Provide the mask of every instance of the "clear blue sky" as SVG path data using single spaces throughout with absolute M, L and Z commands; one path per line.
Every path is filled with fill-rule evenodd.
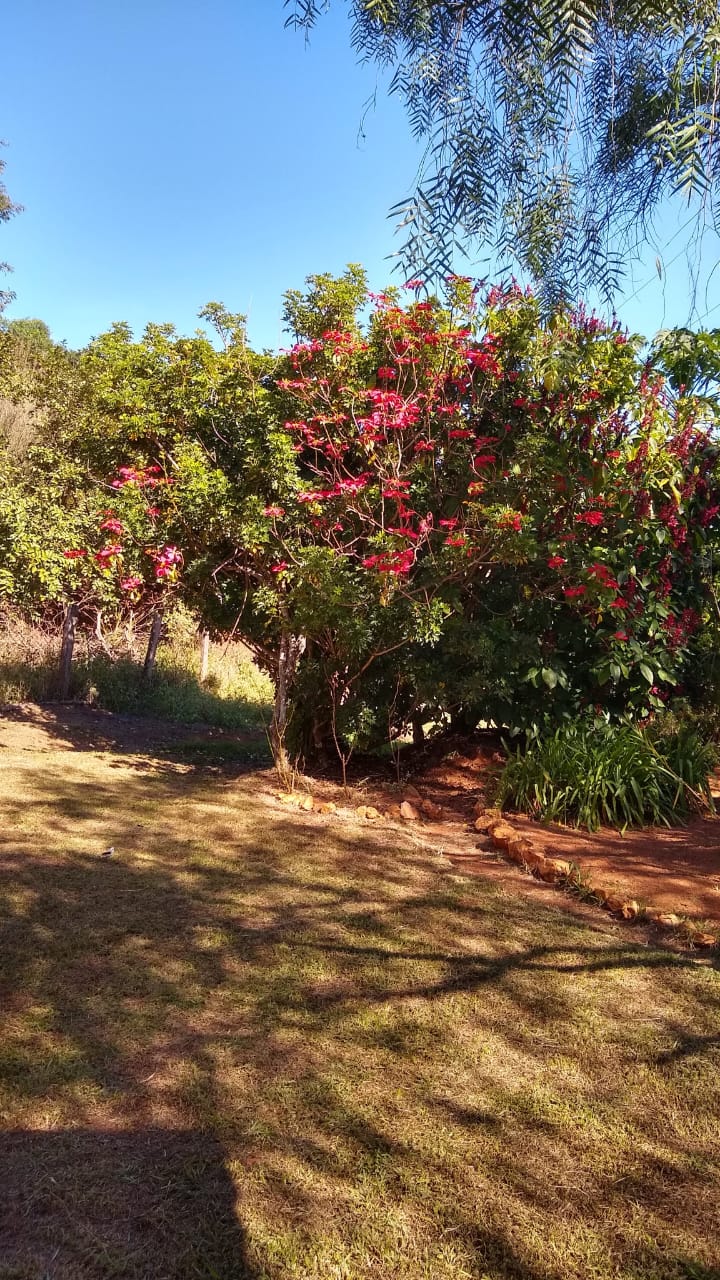
M 256 347 L 284 345 L 280 322 L 282 293 L 316 271 L 340 272 L 349 260 L 364 263 L 376 290 L 392 278 L 388 256 L 397 246 L 387 209 L 410 190 L 418 156 L 400 103 L 388 100 L 373 67 L 358 67 L 350 45 L 348 18 L 340 0 L 318 27 L 308 48 L 298 33 L 284 29 L 283 0 L 175 0 L 126 0 L 122 6 L 88 0 L 28 0 L 8 8 L 3 19 L 3 98 L 0 133 L 7 143 L 5 182 L 11 196 L 25 206 L 25 213 L 0 227 L 0 258 L 11 262 L 15 273 L 0 285 L 17 291 L 8 316 L 40 316 L 58 339 L 79 347 L 115 320 L 127 320 L 139 333 L 147 321 L 172 321 L 185 333 L 197 327 L 197 310 L 212 299 L 248 314 L 250 338 Z M 688 214 L 681 211 L 661 222 L 658 246 L 667 263 L 681 251 L 662 281 L 655 272 L 653 247 L 631 277 L 617 312 L 626 324 L 645 333 L 688 320 L 690 283 L 682 236 L 671 239 Z M 713 275 L 719 240 L 709 235 L 696 292 L 696 316 L 711 311 L 705 323 L 720 325 L 720 270 Z M 357 140 L 364 103 L 378 86 L 378 106 L 365 117 L 365 140 Z

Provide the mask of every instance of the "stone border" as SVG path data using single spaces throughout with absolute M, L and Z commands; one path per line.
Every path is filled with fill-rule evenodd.
M 720 937 L 707 931 L 690 919 L 677 914 L 641 906 L 637 900 L 592 884 L 578 864 L 564 859 L 548 857 L 534 848 L 533 842 L 504 819 L 500 810 L 489 808 L 479 813 L 474 824 L 475 831 L 487 833 L 495 848 L 510 861 L 543 880 L 574 892 L 586 900 L 592 901 L 614 915 L 628 921 L 643 919 L 664 930 L 674 930 L 689 945 L 700 948 L 720 947 Z

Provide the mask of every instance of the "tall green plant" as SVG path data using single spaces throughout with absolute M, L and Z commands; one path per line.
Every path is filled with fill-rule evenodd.
M 557 730 L 553 735 L 530 744 L 525 751 L 519 748 L 505 767 L 498 784 L 498 803 L 546 819 L 596 830 L 601 824 L 623 828 L 635 825 L 670 825 L 690 812 L 712 804 L 709 788 L 709 773 L 715 755 L 692 730 L 681 730 L 655 744 L 648 732 L 630 725 L 613 726 L 599 722 L 592 724 L 575 723 Z

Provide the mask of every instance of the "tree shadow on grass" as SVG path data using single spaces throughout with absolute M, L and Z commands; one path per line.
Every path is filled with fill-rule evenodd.
M 0 1276 L 37 1280 L 102 1280 L 118 1277 L 131 1280 L 252 1280 L 257 1274 L 248 1262 L 244 1235 L 236 1214 L 236 1189 L 226 1169 L 222 1146 L 208 1133 L 177 1130 L 101 1131 L 64 1129 L 48 1132 L 15 1131 L 0 1135 Z
M 271 763 L 267 734 L 255 708 L 254 720 L 248 712 L 247 724 L 229 727 L 202 720 L 180 720 L 154 713 L 150 707 L 144 712 L 115 712 L 79 703 L 5 704 L 0 709 L 0 719 L 14 725 L 21 742 L 23 735 L 28 743 L 35 742 L 37 749 L 47 751 L 55 744 L 60 750 L 75 752 L 97 751 L 137 758 L 142 767 L 151 759 L 157 767 L 178 765 L 203 770 L 222 767 L 244 771 L 266 767 Z
M 566 1231 L 536 1161 L 554 1170 L 566 1161 L 580 1190 L 573 1212 L 589 1233 L 612 1245 L 602 1206 L 617 1206 L 615 1185 L 583 1166 L 591 1140 L 576 1148 L 575 1113 L 564 1101 L 545 1060 L 582 1051 L 589 994 L 606 980 L 638 980 L 688 1014 L 668 1019 L 651 1042 L 633 1041 L 625 987 L 617 987 L 617 1039 L 604 1044 L 625 1055 L 618 1074 L 603 1076 L 604 1060 L 592 1047 L 582 1068 L 591 1081 L 574 1092 L 622 1110 L 635 1068 L 676 1070 L 661 1058 L 682 1035 L 702 1063 L 717 1048 L 709 1020 L 718 1009 L 717 990 L 698 980 L 693 960 L 589 930 L 560 911 L 449 883 L 429 854 L 388 853 L 382 832 L 364 835 L 267 811 L 248 780 L 234 789 L 196 774 L 156 777 L 138 772 L 117 781 L 45 777 L 37 797 L 39 827 L 15 846 L 7 828 L 0 872 L 0 1008 L 6 1012 L 6 1036 L 0 1047 L 0 1114 L 13 1129 L 7 1158 L 22 1191 L 25 1259 L 41 1267 L 50 1219 L 62 1245 L 69 1201 L 51 1199 L 58 1181 L 76 1206 L 65 1272 L 46 1269 L 52 1278 L 249 1276 L 240 1230 L 228 1210 L 230 1182 L 253 1215 L 246 1217 L 252 1264 L 272 1279 L 306 1271 L 317 1254 L 328 1275 L 347 1262 L 346 1276 L 490 1275 L 493 1280 L 559 1280 L 590 1273 L 591 1258 L 565 1267 L 524 1247 L 536 1223 Z M 642 1153 L 633 1172 L 636 1202 L 644 1189 L 656 1228 L 668 1231 L 675 1210 L 661 1207 L 675 1167 Z M 709 1224 L 712 1186 L 707 1158 L 688 1141 L 675 1157 Z M 110 814 L 116 854 L 106 861 L 68 843 L 78 822 L 93 832 Z M 627 1244 L 622 1261 L 628 1276 L 691 1277 L 681 1262 L 650 1257 L 632 1271 L 635 1244 Z M 216 1201 L 220 1254 L 201 1255 L 209 1236 L 196 1217 L 207 1179 L 210 1227 Z M 358 1236 L 373 1258 L 411 1222 L 412 1230 L 384 1272 L 363 1262 Z M 126 1246 L 105 1214 L 111 1201 L 129 1202 Z M 650 1147 L 655 1141 L 651 1115 L 627 1117 Z M 141 1223 L 148 1212 L 161 1223 L 140 1251 Z M 33 1168 L 50 1210 L 33 1202 Z M 524 1069 L 529 1084 L 523 1093 L 514 1077 Z M 58 1134 L 27 1133 L 51 1124 Z

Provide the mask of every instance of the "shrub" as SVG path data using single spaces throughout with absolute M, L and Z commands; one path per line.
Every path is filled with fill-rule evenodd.
M 654 741 L 652 732 L 630 725 L 613 726 L 604 721 L 583 724 L 579 721 L 556 731 L 552 736 L 531 743 L 524 752 L 520 748 L 509 760 L 499 781 L 498 800 L 504 806 L 512 806 L 543 818 L 596 829 L 602 824 L 620 827 L 648 824 L 670 825 L 694 809 L 712 805 L 707 778 L 715 755 L 692 728 L 683 727 Z

